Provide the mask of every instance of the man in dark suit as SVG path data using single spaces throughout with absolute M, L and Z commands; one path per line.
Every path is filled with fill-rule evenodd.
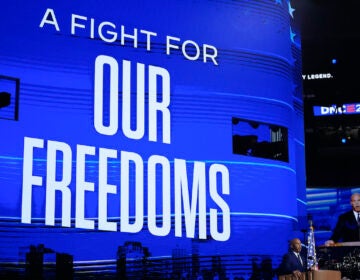
M 350 203 L 352 207 L 352 210 L 345 213 L 339 216 L 337 223 L 333 231 L 331 238 L 325 242 L 325 246 L 331 246 L 340 241 L 345 242 L 360 241 L 360 193 L 355 193 L 351 196 Z
M 279 267 L 278 271 L 278 275 L 284 275 L 291 274 L 297 278 L 297 279 L 301 279 L 301 273 L 306 271 L 307 264 L 304 257 L 301 253 L 302 253 L 302 245 L 300 239 L 296 238 L 295 238 L 290 241 L 289 247 L 289 251 L 283 256 L 282 261 Z

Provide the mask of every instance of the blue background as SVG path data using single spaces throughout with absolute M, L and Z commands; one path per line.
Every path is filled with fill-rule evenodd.
M 9 114 L 0 109 L 0 213 L 2 230 L 0 234 L 0 262 L 22 262 L 28 246 L 42 244 L 55 251 L 73 255 L 75 271 L 80 271 L 81 264 L 105 263 L 110 260 L 112 271 L 118 247 L 128 241 L 141 242 L 142 246 L 148 248 L 152 258 L 188 257 L 195 254 L 203 257 L 202 267 L 212 267 L 204 260 L 218 255 L 228 277 L 249 277 L 255 263 L 270 259 L 272 268 L 277 265 L 281 256 L 287 250 L 287 240 L 298 235 L 306 225 L 306 201 L 301 73 L 301 47 L 298 29 L 290 3 L 286 1 L 156 1 L 78 1 L 70 4 L 57 1 L 13 1 L 6 4 L 0 11 L 0 36 L 5 41 L 0 46 L 0 75 L 20 79 L 19 120 L 8 120 Z M 145 164 L 149 156 L 156 154 L 165 156 L 172 163 L 174 158 L 186 159 L 190 183 L 193 161 L 205 162 L 207 168 L 213 163 L 225 164 L 230 173 L 230 195 L 223 197 L 231 209 L 231 237 L 225 243 L 209 239 L 203 241 L 174 237 L 174 231 L 164 238 L 151 235 L 145 227 L 137 234 L 83 230 L 72 228 L 44 226 L 45 188 L 35 187 L 33 198 L 33 221 L 29 226 L 20 222 L 23 163 L 23 146 L 24 136 L 64 142 L 70 145 L 74 154 L 77 144 L 135 152 L 143 157 Z M 120 65 L 123 59 L 168 69 L 171 79 L 171 144 L 148 141 L 146 136 L 139 140 L 128 139 L 120 131 L 112 137 L 97 133 L 93 125 L 94 60 L 99 54 L 113 56 Z M 277 125 L 288 128 L 289 162 L 284 162 L 232 154 L 232 117 Z M 134 28 L 156 32 L 151 51 L 145 49 L 144 40 L 140 41 L 138 48 L 133 48 L 131 41 L 122 46 L 119 41 L 110 44 L 90 37 L 85 30 L 70 35 L 71 13 L 95 19 L 95 23 L 109 21 L 116 24 L 118 33 L 121 24 L 131 33 Z M 218 64 L 186 60 L 179 51 L 166 56 L 165 35 L 215 46 L 218 50 Z M 52 26 L 38 27 L 47 8 L 53 8 L 60 27 L 59 33 Z M 46 177 L 46 153 L 38 153 L 34 163 L 34 173 Z M 97 182 L 97 157 L 87 163 L 88 181 Z M 118 221 L 119 204 L 117 195 L 109 200 L 109 216 Z M 119 182 L 119 160 L 113 162 L 108 178 L 112 182 Z M 88 217 L 96 218 L 96 191 L 85 211 Z M 74 200 L 75 176 L 74 170 L 70 187 Z M 95 266 L 90 270 L 102 272 L 102 268 Z M 58 202 L 57 217 L 61 214 Z M 131 91 L 136 92 L 135 82 Z M 117 184 L 117 194 L 121 187 Z

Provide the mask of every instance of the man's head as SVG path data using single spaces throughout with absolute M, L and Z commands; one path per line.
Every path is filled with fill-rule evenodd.
M 300 252 L 302 248 L 300 239 L 299 238 L 295 238 L 291 240 L 290 243 L 290 249 L 295 252 L 299 253 Z
M 360 194 L 358 193 L 354 193 L 351 197 L 350 203 L 351 205 L 353 210 L 357 212 L 360 212 Z

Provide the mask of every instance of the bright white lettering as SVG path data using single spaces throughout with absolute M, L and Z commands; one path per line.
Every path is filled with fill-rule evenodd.
M 56 31 L 60 31 L 60 29 L 53 9 L 48 8 L 45 13 L 43 17 L 39 26 L 41 28 L 43 28 L 45 24 L 49 24 L 54 26 L 56 30 Z M 48 19 L 49 17 L 50 15 L 50 19 Z

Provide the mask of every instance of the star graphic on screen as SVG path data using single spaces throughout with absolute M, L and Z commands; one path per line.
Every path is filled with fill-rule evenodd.
M 290 38 L 292 42 L 295 42 L 294 37 L 297 35 L 294 33 L 293 32 L 291 28 L 290 26 Z
M 292 18 L 294 17 L 293 14 L 293 12 L 296 10 L 292 8 L 291 5 L 290 0 L 288 3 L 288 7 L 289 13 Z
M 275 3 L 281 5 L 282 5 L 282 0 L 275 0 Z

